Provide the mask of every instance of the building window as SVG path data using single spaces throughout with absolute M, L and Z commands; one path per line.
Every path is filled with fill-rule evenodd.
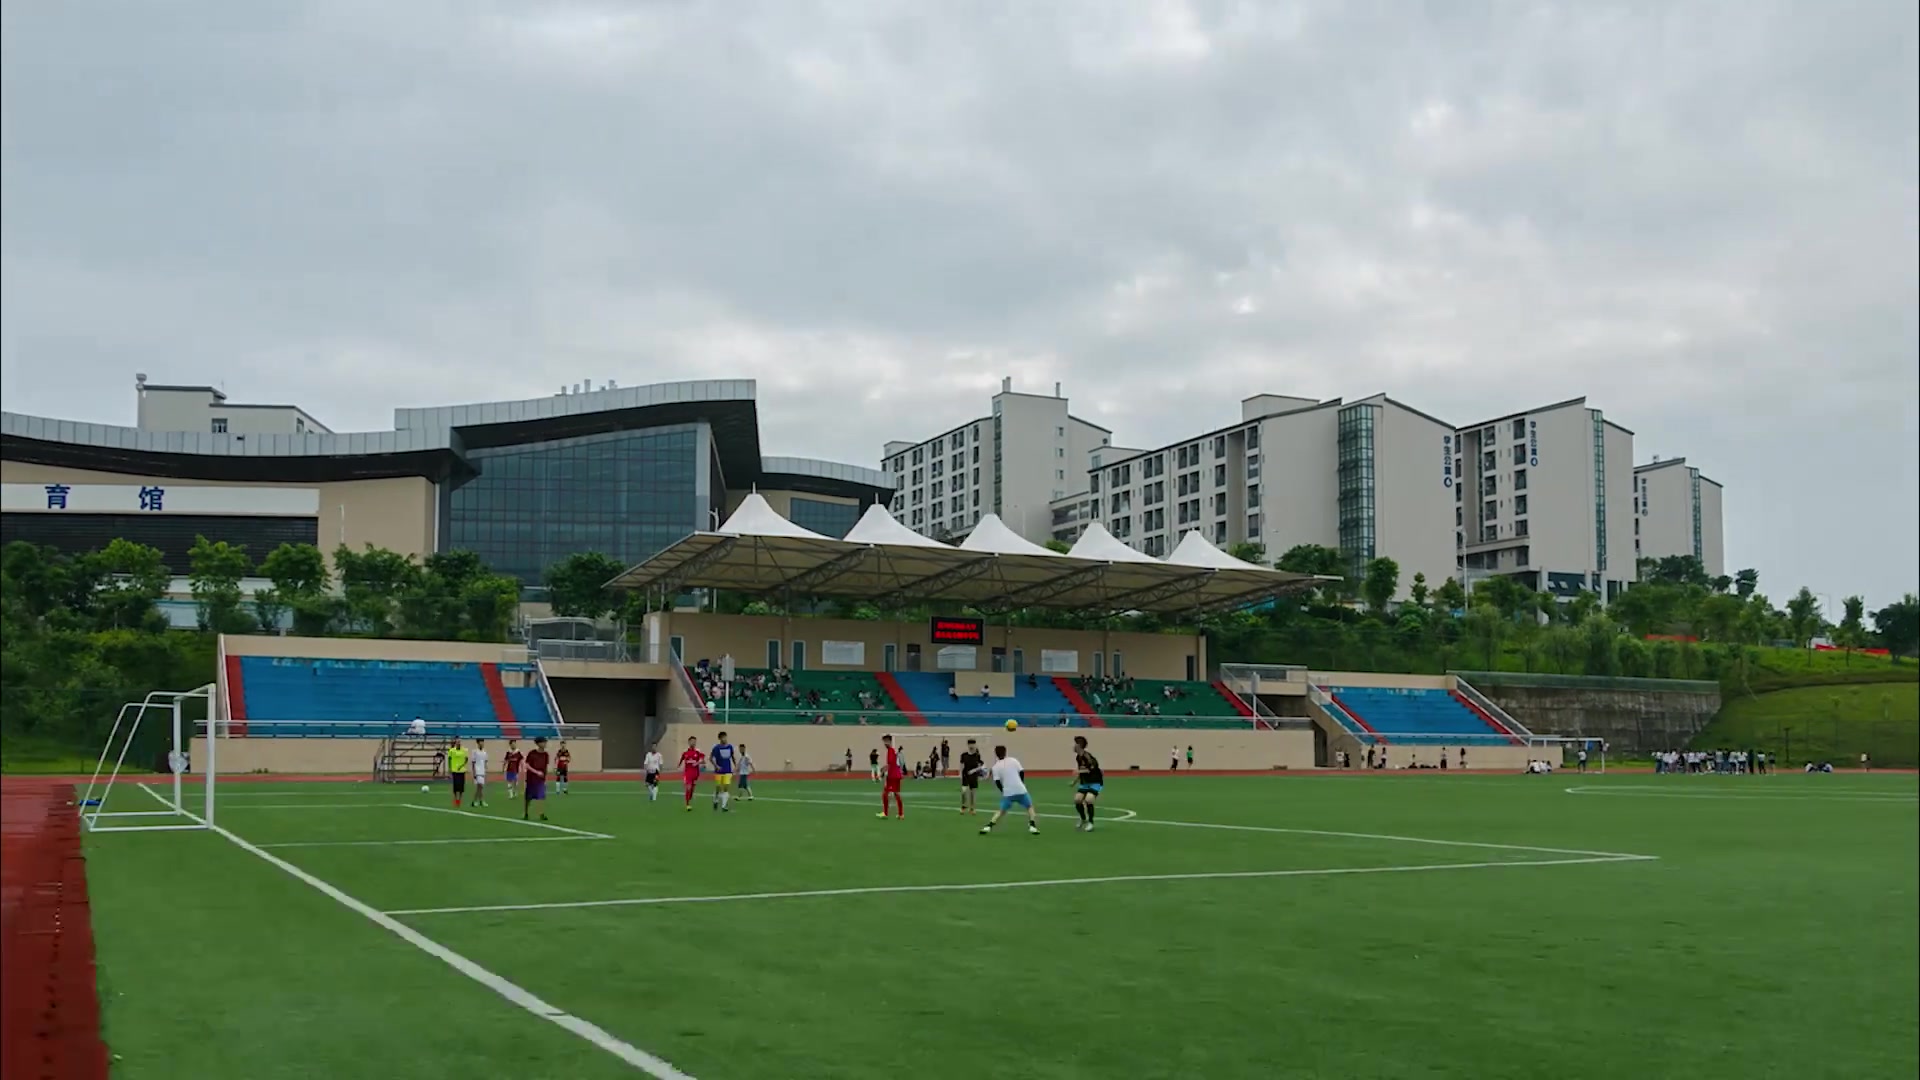
M 1530 535 L 1529 530 L 1529 522 L 1525 520 L 1520 520 L 1515 523 L 1514 528 L 1514 535 L 1517 537 L 1526 537 Z
M 1258 513 L 1247 515 L 1247 535 L 1250 541 L 1259 536 L 1261 527 L 1261 519 Z
M 215 417 L 211 419 L 211 433 L 218 434 L 223 434 L 228 433 L 228 422 L 227 418 L 221 417 Z
M 1513 465 L 1524 465 L 1527 460 L 1527 447 L 1525 443 L 1516 443 L 1512 448 Z
M 1214 438 L 1213 455 L 1216 459 L 1224 458 L 1226 451 L 1226 440 L 1224 436 Z
M 1512 420 L 1512 437 L 1516 440 L 1525 440 L 1527 433 L 1527 422 L 1525 418 Z
M 1496 467 L 1496 454 L 1490 451 L 1482 454 L 1482 472 L 1492 472 Z
M 1225 486 L 1227 481 L 1226 469 L 1226 465 L 1216 465 L 1214 472 L 1214 487 L 1221 487 Z
M 1493 500 L 1487 500 L 1483 505 L 1483 521 L 1493 521 L 1497 516 L 1497 503 Z
M 1513 489 L 1516 491 L 1525 491 L 1528 487 L 1528 477 L 1527 470 L 1523 469 L 1519 469 L 1514 472 L 1513 477 Z
M 794 524 L 836 539 L 844 537 L 858 520 L 863 508 L 853 503 L 830 502 L 823 500 L 794 496 L 790 501 L 788 517 Z
M 1246 446 L 1251 450 L 1260 448 L 1260 430 L 1257 426 L 1247 429 L 1246 435 Z
M 1525 516 L 1528 512 L 1528 496 L 1524 495 L 1517 495 L 1514 500 L 1514 512 L 1516 516 Z

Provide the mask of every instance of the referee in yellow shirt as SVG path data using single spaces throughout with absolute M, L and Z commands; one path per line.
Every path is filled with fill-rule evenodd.
M 446 752 L 446 762 L 452 785 L 453 805 L 457 808 L 461 806 L 465 791 L 469 760 L 469 753 L 463 746 L 458 737 L 455 736 Z

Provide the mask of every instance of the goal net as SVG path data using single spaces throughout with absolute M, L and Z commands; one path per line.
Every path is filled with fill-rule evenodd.
M 211 719 L 215 686 L 211 684 L 188 691 L 155 691 L 141 701 L 125 703 L 118 712 L 79 804 L 83 824 L 93 832 L 193 830 L 211 828 L 215 818 L 217 732 Z M 131 753 L 135 769 L 161 771 L 159 778 L 135 782 L 124 774 Z M 192 735 L 202 729 L 208 734 L 202 761 L 193 760 Z M 190 776 L 199 777 L 199 791 L 190 793 L 185 780 Z

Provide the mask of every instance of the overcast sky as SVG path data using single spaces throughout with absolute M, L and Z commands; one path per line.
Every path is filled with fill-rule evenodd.
M 758 378 L 765 450 L 875 464 L 884 439 L 926 436 L 980 414 L 1003 374 L 1034 393 L 1063 381 L 1077 413 L 1144 447 L 1233 421 L 1252 392 L 1355 397 L 1381 391 L 1459 424 L 1580 395 L 1636 434 L 1636 460 L 1683 454 L 1726 487 L 1727 567 L 1756 566 L 1777 602 L 1799 585 L 1877 605 L 1915 587 L 1920 513 L 1916 20 L 1911 2 L 1543 3 L 766 3 L 188 2 L 6 1 L 3 30 L 4 179 L 0 359 L 8 410 L 131 424 L 136 370 L 163 382 L 220 382 L 236 400 L 300 403 L 338 430 L 390 427 L 393 407 L 541 395 L 578 381 Z

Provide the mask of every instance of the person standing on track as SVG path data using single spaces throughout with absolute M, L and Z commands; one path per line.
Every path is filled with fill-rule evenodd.
M 754 764 L 748 751 L 747 746 L 744 742 L 738 746 L 737 774 L 738 778 L 738 789 L 745 801 L 753 801 L 754 797 L 751 790 L 751 779 L 754 768 Z
M 524 755 L 517 747 L 517 740 L 510 739 L 506 753 L 503 759 L 503 766 L 507 791 L 507 796 L 510 800 L 516 796 L 515 790 L 519 781 Z
M 877 748 L 870 751 L 869 759 L 870 773 L 870 779 L 877 782 L 883 779 L 880 763 L 880 752 Z

